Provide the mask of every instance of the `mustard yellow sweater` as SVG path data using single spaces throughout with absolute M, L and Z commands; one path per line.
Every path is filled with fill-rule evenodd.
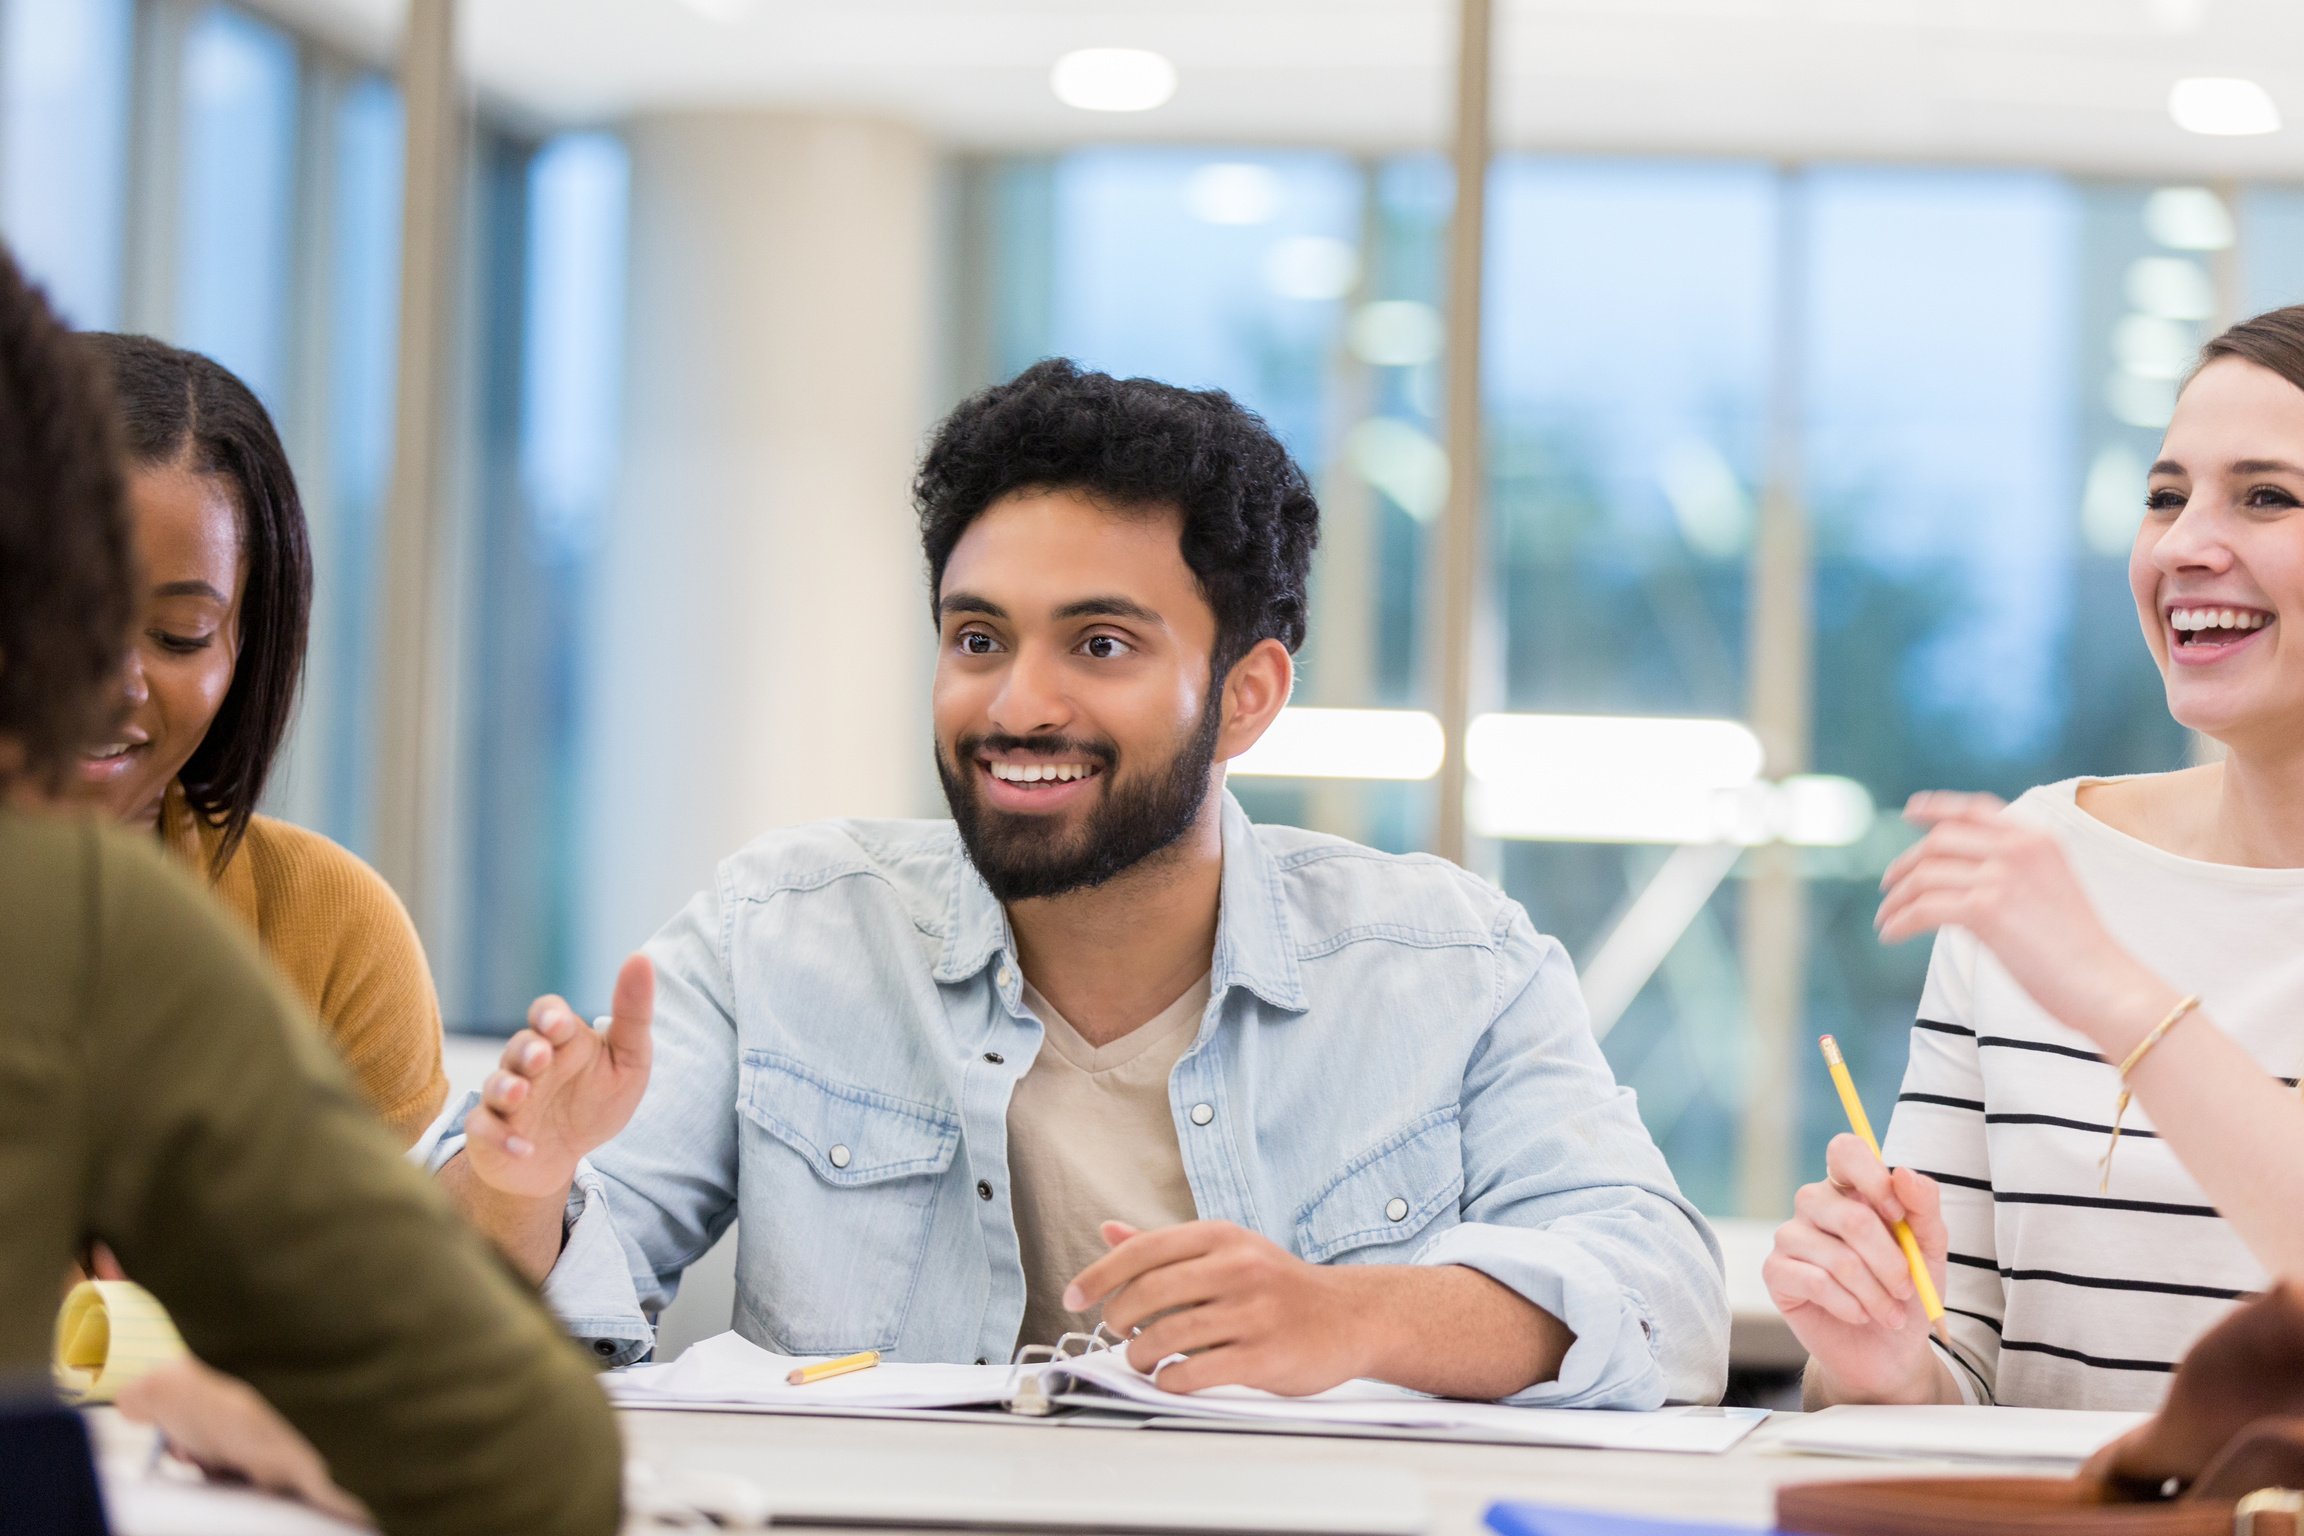
M 406 1148 L 441 1110 L 447 1092 L 440 1011 L 429 970 L 412 922 L 391 887 L 359 858 L 320 834 L 260 814 L 252 818 L 243 841 L 219 873 L 212 861 L 223 834 L 191 812 L 179 787 L 172 787 L 163 803 L 160 831 L 163 844 L 208 882 L 215 897 L 253 932 L 266 955 L 320 1020 L 366 1101 Z

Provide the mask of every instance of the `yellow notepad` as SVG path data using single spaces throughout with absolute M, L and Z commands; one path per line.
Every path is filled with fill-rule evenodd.
M 137 1284 L 126 1281 L 85 1281 L 74 1287 L 66 1299 L 57 1323 L 54 1371 L 59 1390 L 73 1402 L 110 1403 L 122 1387 L 156 1367 L 186 1356 L 188 1351 L 159 1301 Z

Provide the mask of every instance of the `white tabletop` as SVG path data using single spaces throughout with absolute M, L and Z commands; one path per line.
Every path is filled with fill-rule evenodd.
M 900 1479 L 906 1463 L 980 1457 L 1014 1476 L 1107 1491 L 1118 1501 L 1135 1485 L 1200 1476 L 1218 1462 L 1247 1473 L 1277 1465 L 1398 1468 L 1422 1486 L 1431 1512 L 1429 1536 L 1481 1536 L 1486 1507 L 1502 1499 L 1767 1529 L 1776 1487 L 1789 1482 L 1876 1476 L 1978 1473 L 1976 1464 L 1806 1456 L 1775 1447 L 1789 1425 L 1781 1417 L 1761 1426 L 1735 1450 L 1718 1456 L 1598 1451 L 1162 1429 L 1097 1427 L 1075 1422 L 996 1419 L 982 1424 L 631 1410 L 621 1415 L 628 1455 L 668 1476 L 699 1470 L 759 1480 L 772 1501 L 776 1491 L 766 1468 L 866 1456 Z M 92 1414 L 119 1536 L 337 1536 L 352 1529 L 295 1506 L 236 1492 L 171 1485 L 165 1500 L 137 1487 L 149 1436 L 105 1410 Z M 2070 1466 L 1994 1463 L 1993 1473 L 2061 1475 Z
M 1619 1452 L 1137 1428 L 1106 1428 L 1033 1421 L 962 1424 L 651 1411 L 623 1414 L 629 1455 L 669 1471 L 689 1469 L 756 1475 L 764 1450 L 772 1447 L 779 1460 L 814 1450 L 846 1454 L 869 1448 L 898 1476 L 907 1456 L 986 1457 L 1052 1480 L 1123 1491 L 1138 1481 L 1191 1477 L 1214 1461 L 1398 1467 L 1422 1484 L 1432 1509 L 1431 1536 L 1479 1536 L 1486 1507 L 1500 1498 L 1768 1529 L 1776 1487 L 1791 1481 L 1979 1472 L 1974 1464 L 1807 1456 L 1771 1448 L 1781 1421 L 1765 1423 L 1732 1452 L 1717 1456 Z M 2062 1475 L 2070 1466 L 1998 1463 L 1989 1471 Z

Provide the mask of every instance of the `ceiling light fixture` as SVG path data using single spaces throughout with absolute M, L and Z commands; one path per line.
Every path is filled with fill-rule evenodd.
M 1137 112 L 1155 109 L 1172 99 L 1177 87 L 1177 72 L 1169 59 L 1153 51 L 1129 48 L 1101 47 L 1075 50 L 1060 57 L 1052 68 L 1050 83 L 1055 96 L 1066 105 L 1085 110 L 1107 112 Z
M 2178 80 L 2169 95 L 2168 110 L 2176 125 L 2188 131 L 2208 136 L 2255 136 L 2279 131 L 2282 117 L 2268 93 L 2256 81 L 2226 77 L 2196 77 Z
M 723 24 L 733 24 L 749 19 L 753 11 L 755 0 L 680 0 L 688 9 L 707 20 Z

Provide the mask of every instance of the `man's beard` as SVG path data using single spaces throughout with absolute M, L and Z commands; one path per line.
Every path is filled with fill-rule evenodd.
M 966 852 L 991 892 L 1002 903 L 1057 896 L 1103 884 L 1176 844 L 1193 827 L 1207 798 L 1221 722 L 1221 693 L 1213 690 L 1200 721 L 1166 766 L 1132 784 L 1116 774 L 1117 755 L 1108 744 L 1061 737 L 966 736 L 957 743 L 958 764 L 948 762 L 940 745 L 935 756 L 940 779 Z M 976 758 L 985 751 L 1029 751 L 1050 758 L 1075 758 L 1096 761 L 1106 782 L 1100 801 L 1077 832 L 1067 835 L 1059 817 L 1003 811 L 984 804 Z

